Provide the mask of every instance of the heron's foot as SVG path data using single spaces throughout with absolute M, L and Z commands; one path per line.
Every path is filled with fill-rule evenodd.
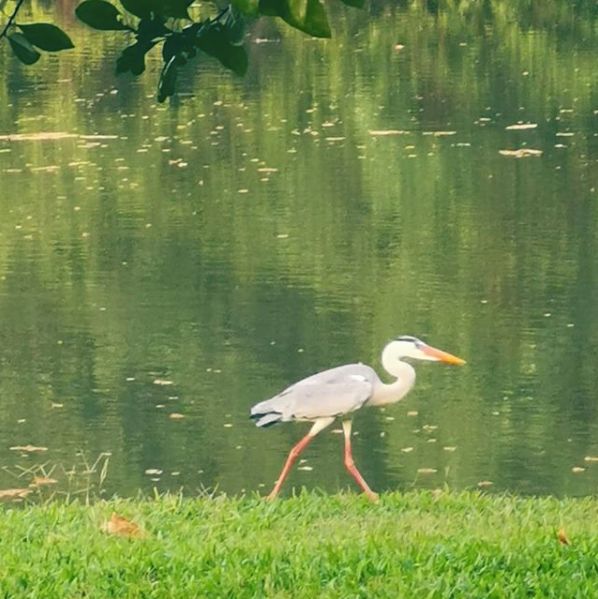
M 271 502 L 277 499 L 278 495 L 278 493 L 275 493 L 273 490 L 270 494 L 265 497 L 265 501 Z
M 368 493 L 366 493 L 367 496 L 371 503 L 376 503 L 378 502 L 380 497 L 378 493 L 371 491 Z

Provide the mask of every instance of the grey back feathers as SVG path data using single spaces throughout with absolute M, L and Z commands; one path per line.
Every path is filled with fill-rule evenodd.
M 324 371 L 301 380 L 270 399 L 260 402 L 251 408 L 250 417 L 255 420 L 258 427 L 266 427 L 281 422 L 296 420 L 312 421 L 321 418 L 341 416 L 352 412 L 362 407 L 372 395 L 375 386 L 379 380 L 377 375 L 371 367 L 361 364 L 349 364 Z

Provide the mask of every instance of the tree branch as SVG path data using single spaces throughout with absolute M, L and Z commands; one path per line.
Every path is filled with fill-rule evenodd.
M 4 28 L 0 34 L 0 39 L 5 37 L 14 20 L 24 1 L 25 0 L 17 0 L 15 7 L 13 12 L 9 18 Z

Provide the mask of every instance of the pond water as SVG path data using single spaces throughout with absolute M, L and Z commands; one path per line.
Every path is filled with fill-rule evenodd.
M 238 79 L 207 60 L 187 78 L 178 97 L 165 106 L 155 103 L 156 61 L 141 79 L 115 78 L 112 65 L 123 39 L 83 29 L 65 11 L 64 24 L 78 48 L 25 68 L 1 49 L 0 195 L 0 488 L 26 486 L 34 475 L 57 479 L 54 490 L 74 492 L 101 483 L 104 494 L 211 489 L 232 493 L 270 490 L 291 445 L 307 431 L 304 423 L 257 430 L 247 418 L 250 406 L 306 375 L 345 362 L 364 361 L 380 370 L 379 353 L 386 341 L 399 334 L 416 335 L 469 361 L 463 369 L 420 363 L 416 387 L 403 402 L 385 410 L 365 410 L 355 418 L 354 459 L 376 491 L 417 487 L 479 488 L 528 494 L 585 495 L 598 489 L 598 48 L 596 16 L 553 2 L 537 15 L 516 9 L 427 12 L 419 3 L 374 3 L 368 14 L 336 7 L 333 41 L 314 40 L 278 24 L 260 24 L 249 33 L 250 71 Z M 312 444 L 284 488 L 318 487 L 330 492 L 355 487 L 342 466 L 342 437 L 334 424 Z M 549 8 L 564 6 L 555 22 Z

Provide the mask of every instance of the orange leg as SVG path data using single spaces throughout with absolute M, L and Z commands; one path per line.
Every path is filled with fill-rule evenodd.
M 293 465 L 301 453 L 319 432 L 333 422 L 334 418 L 323 418 L 316 421 L 307 435 L 300 440 L 290 451 L 284 466 L 271 492 L 267 497 L 268 500 L 272 500 L 276 498 L 281 488 Z
M 343 423 L 343 427 L 345 440 L 344 461 L 345 466 L 350 473 L 371 501 L 375 502 L 379 499 L 379 495 L 373 491 L 371 489 L 358 470 L 354 463 L 351 445 L 351 436 L 352 420 L 345 420 Z
M 267 497 L 268 500 L 272 500 L 276 498 L 281 488 L 293 465 L 301 453 L 314 437 L 308 434 L 299 441 L 291 450 L 283 468 L 278 478 L 272 491 Z

